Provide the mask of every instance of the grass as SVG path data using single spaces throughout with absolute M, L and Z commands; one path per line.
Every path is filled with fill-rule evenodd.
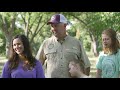
M 99 57 L 94 57 L 94 55 L 92 53 L 88 52 L 86 53 L 90 61 L 91 65 L 90 75 L 93 79 L 95 77 L 96 73 L 96 62 L 98 58 Z M 3 56 L 0 56 L 0 76 L 3 68 L 4 63 L 8 60 Z
M 86 53 L 89 59 L 91 64 L 90 75 L 92 78 L 95 78 L 96 72 L 96 62 L 98 58 L 99 57 L 95 57 L 93 54 L 93 53 L 88 52 Z

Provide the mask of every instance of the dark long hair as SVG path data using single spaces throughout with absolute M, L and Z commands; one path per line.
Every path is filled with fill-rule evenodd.
M 28 38 L 24 35 L 16 35 L 16 37 L 15 35 L 11 41 L 10 51 L 9 60 L 9 64 L 10 62 L 9 67 L 10 71 L 11 70 L 17 67 L 19 63 L 19 58 L 18 54 L 14 51 L 13 46 L 13 40 L 17 38 L 19 38 L 23 44 L 24 48 L 23 54 L 28 62 L 29 62 L 29 66 L 32 67 L 36 66 L 35 65 L 35 58 L 33 57 L 30 45 Z
M 117 53 L 117 52 L 120 47 L 119 41 L 118 40 L 116 36 L 116 31 L 112 29 L 109 29 L 105 30 L 101 33 L 104 34 L 108 35 L 111 39 L 112 44 L 111 45 L 109 49 L 109 51 L 113 54 Z M 107 53 L 108 48 L 103 48 L 105 54 L 106 53 Z

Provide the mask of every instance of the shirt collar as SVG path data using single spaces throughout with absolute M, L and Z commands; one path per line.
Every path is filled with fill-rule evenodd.
M 63 42 L 67 40 L 69 36 L 68 34 L 64 39 L 60 41 L 53 35 L 54 39 L 59 42 Z

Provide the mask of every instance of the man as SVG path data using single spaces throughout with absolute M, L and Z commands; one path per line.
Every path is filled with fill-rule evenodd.
M 69 69 L 68 65 L 69 65 L 70 60 L 78 59 L 82 62 L 83 62 L 85 69 L 85 74 L 88 75 L 89 75 L 90 69 L 90 63 L 88 59 L 82 45 L 81 45 L 80 41 L 66 34 L 66 27 L 68 24 L 68 22 L 66 18 L 61 14 L 57 14 L 52 16 L 50 21 L 46 24 L 51 25 L 51 30 L 53 34 L 54 35 L 50 38 L 44 41 L 39 50 L 36 56 L 37 59 L 41 60 L 41 62 L 44 66 L 45 64 L 46 77 L 49 78 L 70 78 Z

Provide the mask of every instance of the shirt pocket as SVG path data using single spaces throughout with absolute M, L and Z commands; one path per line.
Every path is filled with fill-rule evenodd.
M 73 60 L 76 59 L 81 59 L 80 51 L 76 49 L 72 48 L 68 49 L 66 49 L 66 51 L 65 55 L 66 59 L 72 60 L 71 59 Z
M 48 49 L 46 50 L 45 51 L 45 55 L 48 61 L 49 60 L 54 59 L 56 57 L 57 51 L 56 49 Z

